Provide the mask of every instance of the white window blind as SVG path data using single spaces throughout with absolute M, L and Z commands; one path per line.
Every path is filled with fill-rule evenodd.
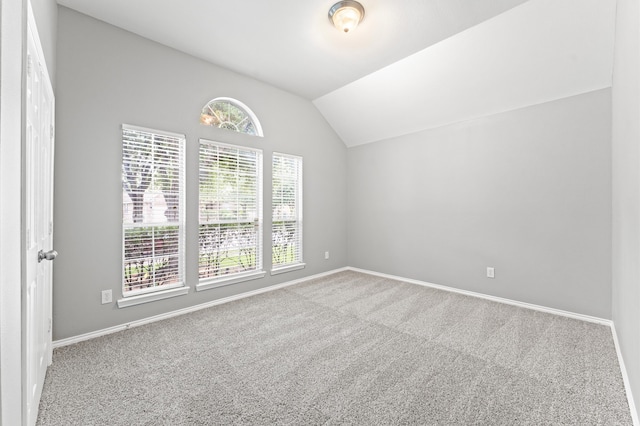
M 262 270 L 262 151 L 214 142 L 201 139 L 199 153 L 199 275 L 200 281 L 210 282 Z
M 272 196 L 272 261 L 273 269 L 302 264 L 303 258 L 302 185 L 303 171 L 303 162 L 301 157 L 285 154 L 273 153 Z
M 123 205 L 123 293 L 125 297 L 184 285 L 184 156 L 185 136 L 127 125 L 123 125 L 122 135 L 123 153 L 122 171 Z

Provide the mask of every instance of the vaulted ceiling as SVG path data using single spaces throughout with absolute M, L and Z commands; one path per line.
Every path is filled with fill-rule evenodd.
M 218 0 L 156 1 L 149 0 L 58 0 L 59 4 L 184 52 L 299 95 L 312 101 L 348 146 L 372 142 L 445 124 L 611 86 L 616 0 L 359 0 L 365 7 L 365 19 L 356 30 L 348 34 L 340 33 L 329 22 L 327 12 L 335 0 L 308 1 L 292 0 L 246 0 L 233 2 Z

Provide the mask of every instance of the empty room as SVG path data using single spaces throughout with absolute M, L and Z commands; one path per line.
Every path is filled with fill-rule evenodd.
M 0 19 L 0 425 L 369 425 L 566 424 L 639 425 L 640 361 L 640 9 L 638 0 L 422 0 L 297 1 L 1 0 Z

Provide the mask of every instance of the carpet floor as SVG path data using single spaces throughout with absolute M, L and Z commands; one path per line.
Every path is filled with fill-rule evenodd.
M 347 271 L 222 305 L 56 349 L 45 382 L 38 418 L 38 425 L 221 425 L 229 424 L 284 425 L 395 425 L 526 425 L 632 425 L 611 331 L 609 327 L 360 273 Z

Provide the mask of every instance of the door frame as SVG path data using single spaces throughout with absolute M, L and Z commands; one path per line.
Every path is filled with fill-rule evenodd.
M 22 219 L 22 196 L 20 185 L 15 184 L 22 181 L 22 150 L 24 134 L 24 66 L 26 55 L 27 0 L 0 0 L 0 195 L 0 205 L 13 207 L 0 209 L 0 305 L 0 425 L 22 425 L 22 326 L 23 316 L 22 297 L 23 280 L 21 263 L 23 234 Z

